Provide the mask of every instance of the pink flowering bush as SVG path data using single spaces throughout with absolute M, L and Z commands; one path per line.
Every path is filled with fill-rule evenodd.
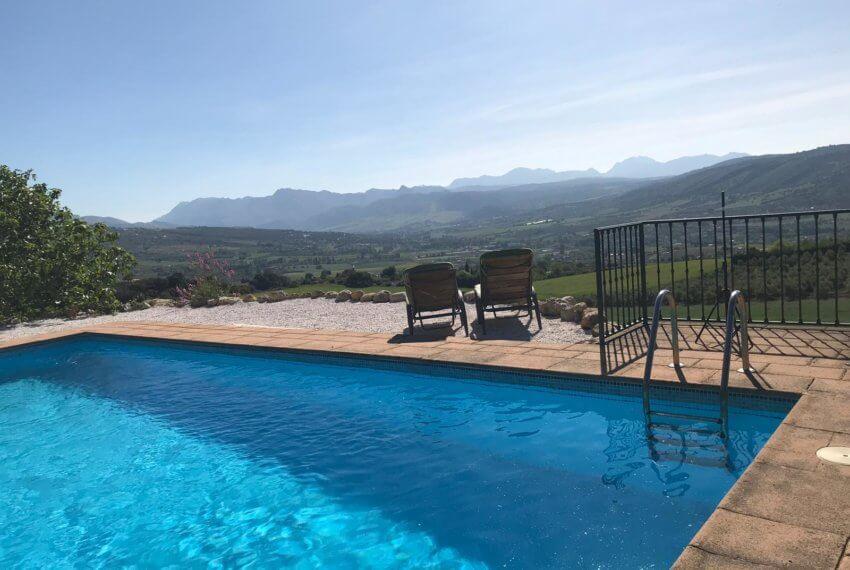
M 188 304 L 193 307 L 207 306 L 210 299 L 216 299 L 229 291 L 231 282 L 236 272 L 229 265 L 227 261 L 216 258 L 215 253 L 211 249 L 205 252 L 194 252 L 188 255 L 190 263 L 195 273 L 194 281 L 189 284 L 184 288 L 178 287 L 176 289 L 179 300 L 184 304 Z

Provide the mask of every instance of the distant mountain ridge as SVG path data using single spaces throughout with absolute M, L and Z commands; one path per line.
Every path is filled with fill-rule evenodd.
M 563 203 L 571 203 L 603 196 L 612 196 L 639 186 L 634 180 L 648 179 L 649 160 L 659 171 L 674 172 L 693 165 L 697 167 L 736 156 L 731 154 L 724 157 L 709 155 L 686 157 L 665 163 L 643 158 L 626 160 L 604 175 L 593 169 L 558 172 L 546 169 L 517 168 L 501 176 L 458 179 L 448 186 L 403 186 L 397 189 L 373 189 L 358 193 L 341 193 L 285 188 L 279 189 L 269 196 L 234 198 L 202 198 L 180 203 L 169 212 L 153 221 L 174 226 L 208 226 L 314 230 L 335 229 L 342 231 L 378 231 L 403 227 L 407 224 L 448 223 L 471 214 L 470 204 L 477 204 L 481 215 L 494 209 L 487 199 L 465 197 L 466 205 L 457 206 L 458 194 L 504 190 L 534 192 L 540 191 L 548 200 Z M 500 195 L 496 202 L 515 212 L 528 210 L 530 196 L 510 196 Z M 353 212 L 386 200 L 396 200 L 379 206 L 385 213 L 385 218 L 367 224 L 361 221 L 370 218 L 361 211 L 359 218 L 353 216 Z M 624 177 L 615 176 L 616 170 L 627 171 L 636 165 L 631 160 L 639 160 L 642 175 L 630 177 L 633 181 L 624 183 Z M 412 203 L 420 204 L 417 211 L 409 211 Z M 600 181 L 589 185 L 590 180 Z
M 726 190 L 729 214 L 850 207 L 850 145 L 835 145 L 792 154 L 736 157 L 678 175 L 658 178 L 614 178 L 609 172 L 645 173 L 651 159 L 626 160 L 604 175 L 554 182 L 501 186 L 462 186 L 454 189 L 438 186 L 402 187 L 398 189 L 374 189 L 361 193 L 343 194 L 282 188 L 270 196 L 237 198 L 202 198 L 179 204 L 170 212 L 152 223 L 173 226 L 246 227 L 316 231 L 335 231 L 367 233 L 387 231 L 416 231 L 455 227 L 498 228 L 524 224 L 530 220 L 554 220 L 564 223 L 580 222 L 582 227 L 630 220 L 685 216 L 704 216 L 718 212 L 720 191 Z M 706 162 L 706 157 L 690 157 L 667 168 L 684 168 Z
M 660 162 L 645 156 L 632 157 L 617 163 L 604 175 L 609 176 L 631 178 L 654 178 L 680 175 L 692 171 L 712 166 L 729 160 L 750 156 L 744 153 L 728 153 L 721 156 L 706 154 L 702 155 L 682 157 L 665 162 Z
M 665 162 L 661 162 L 645 156 L 632 157 L 619 162 L 604 174 L 592 168 L 585 170 L 564 171 L 560 172 L 548 169 L 515 168 L 500 176 L 485 175 L 472 178 L 457 178 L 449 184 L 448 188 L 453 189 L 472 186 L 506 186 L 564 181 L 579 178 L 604 176 L 618 178 L 654 178 L 679 175 L 689 171 L 707 167 L 729 160 L 749 156 L 748 154 L 732 152 L 721 156 L 707 154 L 682 157 Z
M 512 170 L 500 176 L 485 175 L 472 178 L 457 178 L 446 187 L 452 189 L 477 186 L 509 186 L 525 184 L 534 184 L 558 182 L 581 178 L 601 176 L 600 172 L 592 168 L 586 170 L 566 171 L 558 172 L 553 170 L 540 168 L 534 169 L 519 167 Z
M 88 215 L 78 217 L 88 223 L 92 224 L 101 223 L 113 228 L 119 229 L 134 228 L 172 228 L 176 226 L 163 222 L 151 221 L 153 222 L 129 222 L 118 218 L 106 216 L 95 216 Z

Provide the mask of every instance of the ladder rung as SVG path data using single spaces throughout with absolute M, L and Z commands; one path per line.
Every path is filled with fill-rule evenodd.
M 716 418 L 698 415 L 693 415 L 669 412 L 658 411 L 654 411 L 650 410 L 650 414 L 664 417 L 680 419 L 684 419 L 698 421 L 704 421 L 716 423 L 721 423 L 721 419 Z

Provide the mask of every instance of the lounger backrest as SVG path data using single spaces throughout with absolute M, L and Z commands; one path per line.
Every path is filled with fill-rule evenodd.
M 512 249 L 485 253 L 480 258 L 480 266 L 479 270 L 483 300 L 489 304 L 502 304 L 525 303 L 530 296 L 532 285 L 531 273 L 533 264 L 533 251 L 529 249 Z
M 455 304 L 458 292 L 456 271 L 452 263 L 435 263 L 421 265 L 408 269 L 404 273 L 404 282 L 408 301 L 416 311 L 432 311 L 450 308 Z

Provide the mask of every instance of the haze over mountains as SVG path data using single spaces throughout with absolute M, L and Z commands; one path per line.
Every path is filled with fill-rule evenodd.
M 508 186 L 524 184 L 535 184 L 564 181 L 578 178 L 599 177 L 603 176 L 618 178 L 648 178 L 678 175 L 693 170 L 710 166 L 728 160 L 748 156 L 744 153 L 730 153 L 720 156 L 707 154 L 683 157 L 666 162 L 660 162 L 645 156 L 631 157 L 615 164 L 609 171 L 602 173 L 594 169 L 567 171 L 560 172 L 547 169 L 516 168 L 501 176 L 486 175 L 475 178 L 459 178 L 450 183 L 448 188 L 453 189 L 474 186 Z
M 607 172 L 586 171 L 579 177 L 551 181 L 552 176 L 575 176 L 576 172 L 557 172 L 549 170 L 516 169 L 502 176 L 461 179 L 475 185 L 451 187 L 427 186 L 344 194 L 280 188 L 272 196 L 236 198 L 202 198 L 179 204 L 171 211 L 153 222 L 159 226 L 239 226 L 274 229 L 327 230 L 353 232 L 414 231 L 472 225 L 507 226 L 547 219 L 563 222 L 581 219 L 611 222 L 678 215 L 701 216 L 718 212 L 720 190 L 726 190 L 730 213 L 759 212 L 850 207 L 850 145 L 837 145 L 787 155 L 745 156 L 736 155 L 687 157 L 662 164 L 640 156 L 620 162 Z M 685 173 L 665 176 L 659 172 L 677 172 L 684 169 Z

